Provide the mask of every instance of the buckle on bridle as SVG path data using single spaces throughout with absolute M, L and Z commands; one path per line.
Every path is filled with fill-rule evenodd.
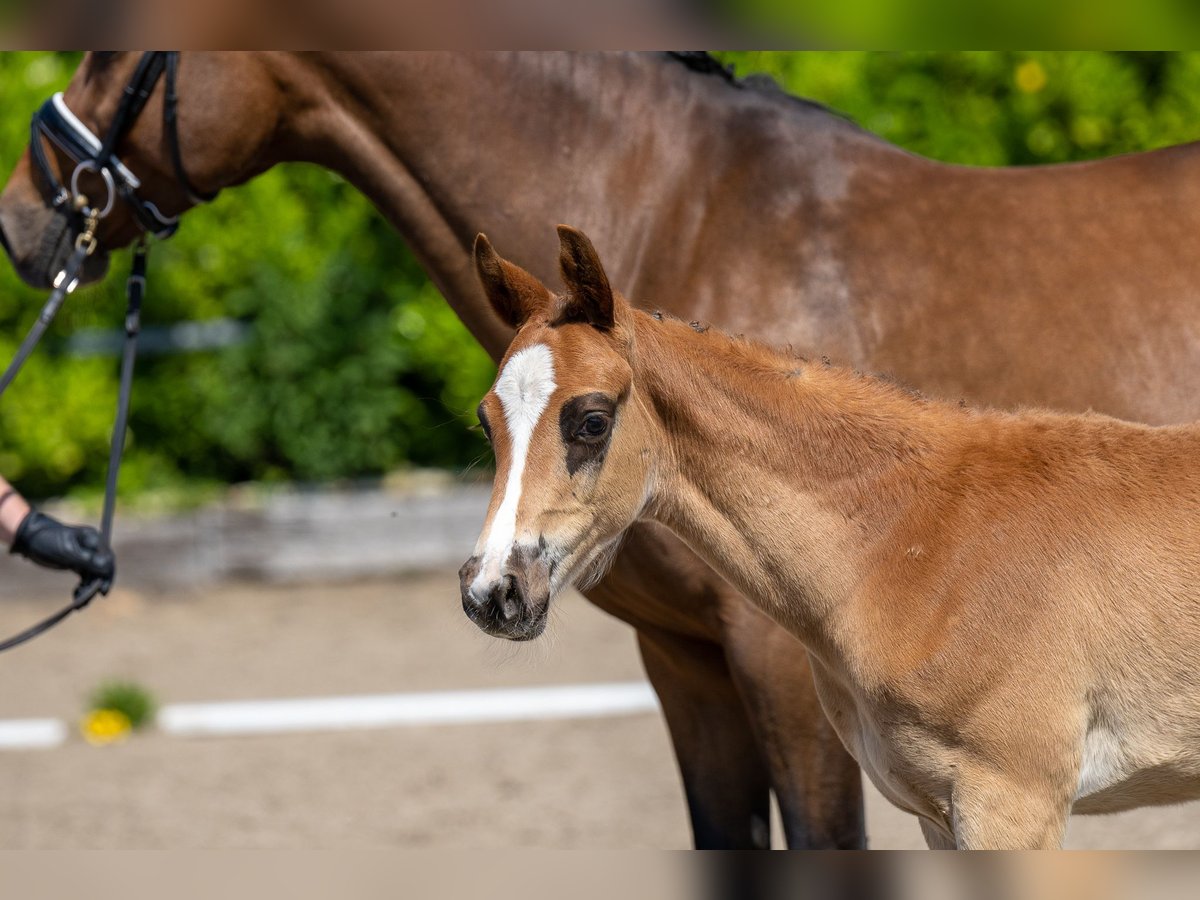
M 85 226 L 77 236 L 74 243 L 75 251 L 68 263 L 53 279 L 52 288 L 56 290 L 61 288 L 65 295 L 71 294 L 79 284 L 83 263 L 95 250 L 97 246 L 96 231 L 100 217 L 95 210 L 90 210 L 86 215 Z M 85 200 L 85 196 L 79 195 Z

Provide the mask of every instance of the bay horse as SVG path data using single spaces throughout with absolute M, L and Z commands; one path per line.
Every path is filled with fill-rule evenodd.
M 925 399 L 886 380 L 804 359 L 636 309 L 612 289 L 595 249 L 582 233 L 560 225 L 563 295 L 497 255 L 482 234 L 475 245 L 478 273 L 496 312 L 518 330 L 479 413 L 496 450 L 497 472 L 483 535 L 460 574 L 463 609 L 487 633 L 521 641 L 540 635 L 553 597 L 606 558 L 632 524 L 645 518 L 668 526 L 718 572 L 806 645 L 822 706 L 855 758 L 885 797 L 920 818 L 930 846 L 969 849 L 1058 848 L 1071 810 L 1106 813 L 1200 797 L 1200 425 L 1151 427 L 1093 414 L 999 412 Z
M 735 79 L 705 56 L 634 54 L 184 53 L 179 62 L 177 125 L 184 169 L 198 194 L 242 183 L 282 161 L 307 161 L 338 171 L 370 198 L 402 235 L 470 332 L 499 360 L 513 333 L 491 310 L 475 278 L 470 246 L 477 231 L 503 232 L 508 250 L 546 280 L 557 270 L 540 237 L 548 222 L 574 221 L 595 239 L 620 285 L 672 314 L 771 339 L 872 370 L 887 370 L 933 394 L 1001 405 L 1028 403 L 1162 423 L 1200 417 L 1200 354 L 1194 305 L 1200 262 L 1181 239 L 1200 228 L 1200 155 L 1196 144 L 1087 164 L 993 171 L 940 164 L 903 152 L 825 109 L 765 85 Z M 865 840 L 859 772 L 820 711 L 805 657 L 794 638 L 745 600 L 663 527 L 637 525 L 606 577 L 585 593 L 592 601 L 632 625 L 673 738 L 697 847 L 762 847 L 768 840 L 768 791 L 775 790 L 790 847 L 861 846 Z M 0 235 L 24 280 L 43 286 L 59 267 L 79 223 L 52 208 L 26 153 L 0 196 Z M 190 208 L 162 129 L 161 86 L 117 149 L 158 209 L 173 216 Z M 93 52 L 85 57 L 65 93 L 66 105 L 93 130 L 103 133 L 139 56 Z M 132 215 L 120 203 L 102 225 L 88 278 L 103 275 L 106 254 L 140 234 Z

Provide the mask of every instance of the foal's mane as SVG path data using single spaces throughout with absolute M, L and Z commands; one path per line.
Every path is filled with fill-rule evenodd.
M 705 76 L 715 76 L 731 87 L 751 91 L 799 105 L 810 110 L 823 113 L 857 126 L 855 120 L 849 115 L 829 107 L 817 101 L 791 94 L 770 75 L 765 73 L 752 73 L 741 77 L 737 76 L 733 64 L 726 65 L 707 51 L 669 51 L 664 54 L 668 59 L 681 64 L 694 73 Z
M 824 371 L 847 384 L 858 382 L 905 401 L 926 404 L 933 402 L 926 394 L 888 373 L 867 372 L 836 364 L 824 356 L 815 361 L 798 353 L 790 346 L 780 347 L 728 333 L 697 321 L 686 322 L 670 314 L 657 310 L 651 312 L 636 310 L 663 325 L 678 329 L 681 336 L 691 332 L 702 337 L 725 352 L 743 373 L 762 378 L 777 378 L 783 382 L 814 371 Z

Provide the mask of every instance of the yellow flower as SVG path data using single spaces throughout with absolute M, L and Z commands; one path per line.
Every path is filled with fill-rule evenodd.
M 80 729 L 85 741 L 94 746 L 100 746 L 122 741 L 127 737 L 132 728 L 129 718 L 119 710 L 102 708 L 90 712 L 81 720 Z
M 1023 93 L 1036 93 L 1043 89 L 1047 82 L 1047 76 L 1042 66 L 1036 60 L 1028 60 L 1017 67 L 1015 74 L 1016 85 Z

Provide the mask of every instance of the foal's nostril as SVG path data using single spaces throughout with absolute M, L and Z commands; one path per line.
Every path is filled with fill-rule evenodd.
M 510 622 L 518 616 L 521 608 L 521 598 L 520 589 L 516 579 L 511 575 L 504 575 L 493 588 L 491 600 L 494 607 L 503 621 Z
M 11 251 L 9 243 L 2 224 L 0 224 L 0 246 L 7 255 L 11 256 Z

